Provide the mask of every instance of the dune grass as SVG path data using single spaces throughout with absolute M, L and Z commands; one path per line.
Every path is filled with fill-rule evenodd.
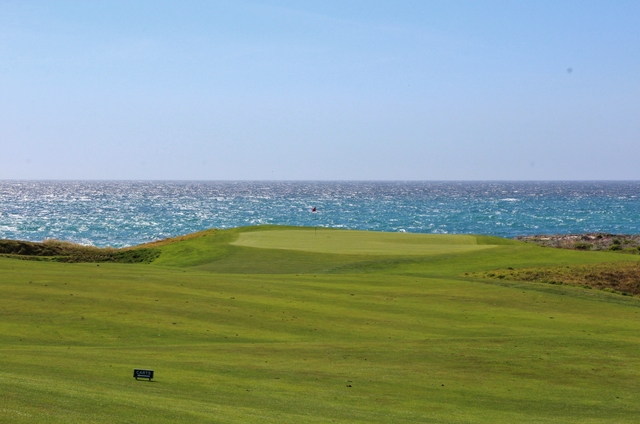
M 151 264 L 31 262 L 0 257 L 0 422 L 32 423 L 140 422 L 407 423 L 440 422 L 461 423 L 636 422 L 640 412 L 638 394 L 640 387 L 640 302 L 637 298 L 574 287 L 481 277 L 478 273 L 499 268 L 614 263 L 635 258 L 613 253 L 558 250 L 482 236 L 454 240 L 425 238 L 425 244 L 445 246 L 494 246 L 479 250 L 414 253 L 411 243 L 397 243 L 409 253 L 389 252 L 390 236 L 379 232 L 356 236 L 365 243 L 378 243 L 376 254 L 357 244 L 352 233 L 332 230 L 332 238 L 345 237 L 344 253 L 300 250 L 314 230 L 265 227 L 212 231 L 203 235 L 155 244 L 162 254 Z M 133 380 L 134 367 L 155 369 L 156 379 L 152 382 Z M 236 244 L 244 239 L 262 245 L 255 248 Z
M 52 239 L 41 242 L 34 242 L 10 240 L 0 240 L 0 257 L 7 257 L 16 259 L 74 263 L 83 262 L 151 263 L 159 256 L 160 251 L 151 247 L 117 248 L 100 248 L 93 246 L 86 246 L 74 243 Z
M 595 288 L 625 295 L 640 295 L 640 261 L 627 262 L 586 264 L 570 266 L 552 267 L 539 267 L 515 269 L 501 269 L 475 274 L 480 277 L 523 281 L 531 281 L 550 284 L 567 284 L 591 289 Z

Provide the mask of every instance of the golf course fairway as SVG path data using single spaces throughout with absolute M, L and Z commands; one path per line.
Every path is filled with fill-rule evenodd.
M 140 246 L 157 252 L 152 263 L 63 263 L 52 258 L 0 257 L 0 422 L 7 423 L 443 423 L 636 423 L 640 416 L 640 299 L 576 286 L 482 278 L 476 275 L 492 270 L 638 261 L 639 255 L 552 249 L 495 237 L 399 234 L 292 227 L 263 226 L 208 231 Z M 132 378 L 134 368 L 153 369 L 156 375 L 151 382 Z

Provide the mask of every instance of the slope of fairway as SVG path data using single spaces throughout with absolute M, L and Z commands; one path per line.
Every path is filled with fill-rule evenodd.
M 510 244 L 525 245 L 514 241 L 492 237 L 461 235 L 431 235 L 373 232 L 274 226 L 260 226 L 206 231 L 188 236 L 149 244 L 144 247 L 162 250 L 160 256 L 153 262 L 154 266 L 196 267 L 203 270 L 226 273 L 256 273 L 261 274 L 286 273 L 325 273 L 387 259 L 400 260 L 404 258 L 418 258 L 436 255 L 467 253 L 486 250 L 499 245 Z
M 238 239 L 230 244 L 241 246 L 266 249 L 280 249 L 322 253 L 345 254 L 384 255 L 400 256 L 466 252 L 494 247 L 490 245 L 478 245 L 476 237 L 469 235 L 413 234 L 407 233 L 390 233 L 366 231 L 355 231 L 320 229 L 287 229 L 278 231 L 256 231 L 240 233 Z
M 153 244 L 162 254 L 153 264 L 59 263 L 0 258 L 0 423 L 196 423 L 636 423 L 640 414 L 640 299 L 576 287 L 480 278 L 477 273 L 497 269 L 638 261 L 638 257 L 613 253 L 558 250 L 489 237 L 433 237 L 432 247 L 496 245 L 476 250 L 416 254 L 402 234 L 373 233 L 374 237 L 342 231 L 334 232 L 350 246 L 328 253 L 291 249 L 315 235 L 313 229 L 262 227 L 210 231 Z M 154 382 L 133 380 L 133 368 L 149 368 L 155 371 Z M 232 244 L 252 233 L 260 234 L 261 248 Z M 355 241 L 379 243 L 377 253 L 370 254 Z

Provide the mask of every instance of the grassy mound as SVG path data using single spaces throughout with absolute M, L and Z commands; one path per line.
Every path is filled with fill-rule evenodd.
M 85 246 L 69 242 L 49 239 L 42 242 L 33 242 L 10 240 L 0 240 L 0 255 L 17 259 L 62 262 L 107 262 L 130 263 L 149 263 L 155 260 L 161 253 L 158 249 L 141 247 L 120 249 L 108 248 L 99 248 L 91 246 Z
M 262 274 L 285 273 L 338 273 L 378 269 L 381 264 L 386 268 L 393 264 L 424 260 L 435 255 L 458 254 L 482 250 L 504 245 L 525 245 L 515 241 L 488 236 L 445 235 L 390 233 L 276 226 L 260 226 L 200 232 L 178 240 L 168 239 L 141 247 L 160 247 L 161 254 L 153 265 L 185 267 L 196 267 L 203 270 L 227 273 L 255 273 Z
M 606 263 L 557 267 L 537 267 L 533 268 L 498 270 L 476 274 L 481 277 L 554 284 L 565 284 L 587 288 L 594 288 L 627 295 L 640 295 L 640 261 L 632 262 Z
M 16 423 L 152 422 L 403 423 L 443 422 L 462 423 L 636 422 L 640 412 L 637 396 L 640 378 L 640 302 L 637 298 L 568 286 L 482 277 L 493 269 L 584 267 L 636 258 L 614 253 L 551 249 L 492 237 L 401 238 L 406 234 L 332 232 L 319 251 L 303 250 L 315 236 L 313 229 L 286 227 L 258 227 L 210 231 L 140 246 L 160 253 L 152 263 L 61 263 L 0 258 L 0 385 L 0 421 Z M 152 368 L 157 375 L 152 383 L 132 379 L 133 368 Z M 457 246 L 475 247 L 467 250 L 448 249 Z

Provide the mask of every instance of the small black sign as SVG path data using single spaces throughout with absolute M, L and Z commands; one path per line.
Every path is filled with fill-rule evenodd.
M 154 371 L 153 370 L 135 369 L 134 368 L 133 376 L 136 380 L 139 378 L 145 378 L 149 380 L 153 379 L 154 375 Z

